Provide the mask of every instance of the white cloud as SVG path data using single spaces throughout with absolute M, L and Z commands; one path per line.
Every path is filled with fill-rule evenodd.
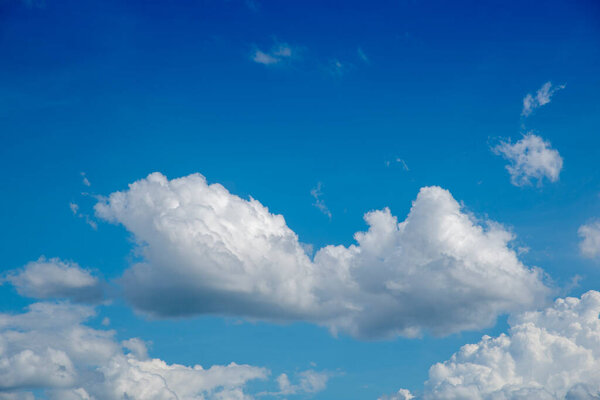
M 349 246 L 327 246 L 317 251 L 313 261 L 308 257 L 294 232 L 288 228 L 282 215 L 273 215 L 255 199 L 245 200 L 231 194 L 220 184 L 208 185 L 204 177 L 196 174 L 170 181 L 158 172 L 130 185 L 128 190 L 114 193 L 95 206 L 98 217 L 125 226 L 134 236 L 142 261 L 131 266 L 121 279 L 126 296 L 137 309 L 161 317 L 202 314 L 221 314 L 280 321 L 305 320 L 360 337 L 418 336 L 424 330 L 440 335 L 492 325 L 498 315 L 539 304 L 548 296 L 549 290 L 542 281 L 542 272 L 524 266 L 509 245 L 514 236 L 492 220 L 479 222 L 465 212 L 448 191 L 435 187 L 422 188 L 406 220 L 399 224 L 388 208 L 365 214 L 369 230 L 355 234 L 356 244 Z
M 310 370 L 305 370 L 296 374 L 296 379 L 297 383 L 292 384 L 287 374 L 283 373 L 276 378 L 279 388 L 279 392 L 269 392 L 261 393 L 261 395 L 276 396 L 283 396 L 307 393 L 316 393 L 325 389 L 328 381 L 331 376 L 329 373 L 320 371 Z
M 316 207 L 324 214 L 330 219 L 332 218 L 332 215 L 330 211 L 322 198 L 323 195 L 322 190 L 322 183 L 318 182 L 317 186 L 310 191 L 311 195 L 315 200 L 314 206 Z
M 557 150 L 551 148 L 551 144 L 540 137 L 528 132 L 521 140 L 513 144 L 509 142 L 503 142 L 492 149 L 496 155 L 501 155 L 511 163 L 505 167 L 511 175 L 511 181 L 513 185 L 520 186 L 531 184 L 531 179 L 536 179 L 540 185 L 544 177 L 553 182 L 557 181 L 563 165 L 563 160 Z
M 103 293 L 102 282 L 88 270 L 83 269 L 75 263 L 65 262 L 56 258 L 48 259 L 42 257 L 36 261 L 30 262 L 21 269 L 8 272 L 3 279 L 14 285 L 20 295 L 39 299 L 62 298 L 68 298 L 77 302 L 97 302 L 103 299 Z
M 114 331 L 96 330 L 83 325 L 84 321 L 95 315 L 91 307 L 64 304 L 36 303 L 30 306 L 26 313 L 14 315 L 0 314 L 0 399 L 25 399 L 34 398 L 28 391 L 41 388 L 49 399 L 72 400 L 121 400 L 126 399 L 165 400 L 250 399 L 243 389 L 248 381 L 267 378 L 269 371 L 263 368 L 232 363 L 225 366 L 216 365 L 206 369 L 199 365 L 191 367 L 175 364 L 168 364 L 161 360 L 148 358 L 146 348 L 140 339 L 130 339 L 122 344 L 131 350 L 127 355 L 114 339 Z
M 80 174 L 82 177 L 82 182 L 85 186 L 89 187 L 92 185 L 87 177 L 85 172 L 81 172 Z
M 530 115 L 534 110 L 544 105 L 549 103 L 553 94 L 557 91 L 565 88 L 565 85 L 560 85 L 553 88 L 551 82 L 547 82 L 536 92 L 535 96 L 531 94 L 527 94 L 523 100 L 523 107 L 521 115 L 526 117 Z
M 580 250 L 583 256 L 590 258 L 594 258 L 600 256 L 600 221 L 596 221 L 588 224 L 582 225 L 578 230 L 578 235 L 583 239 L 580 243 Z
M 423 396 L 424 400 L 463 399 L 467 400 L 526 399 L 600 399 L 600 296 L 600 292 L 589 291 L 580 298 L 557 299 L 553 306 L 541 311 L 523 313 L 511 319 L 509 332 L 494 338 L 485 335 L 479 343 L 465 345 L 447 361 L 431 367 Z
M 258 49 L 255 50 L 252 56 L 252 60 L 257 63 L 267 65 L 271 65 L 280 63 L 283 61 L 291 59 L 295 52 L 290 45 L 284 43 L 280 43 L 275 45 L 269 52 L 265 52 Z
M 410 400 L 415 398 L 408 389 L 401 389 L 396 393 L 390 396 L 386 395 L 385 395 L 379 398 L 378 400 Z

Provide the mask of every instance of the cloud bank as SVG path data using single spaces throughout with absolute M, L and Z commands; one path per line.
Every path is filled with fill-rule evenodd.
M 600 292 L 590 290 L 580 298 L 557 299 L 553 306 L 541 311 L 523 313 L 511 319 L 509 332 L 494 338 L 485 335 L 479 343 L 465 345 L 447 361 L 431 367 L 423 396 L 424 400 L 465 399 L 489 400 L 496 399 L 552 399 L 587 400 L 600 398 Z
M 553 182 L 558 181 L 560 172 L 563 165 L 563 160 L 558 151 L 551 148 L 551 144 L 540 137 L 531 133 L 527 133 L 521 140 L 513 144 L 509 142 L 503 142 L 492 149 L 496 155 L 501 155 L 511 163 L 505 167 L 511 175 L 511 181 L 513 185 L 518 186 L 530 185 L 532 179 L 537 180 L 540 185 L 544 177 Z
M 129 185 L 129 190 L 113 193 L 95 206 L 97 217 L 120 224 L 133 234 L 141 261 L 132 265 L 120 279 L 126 296 L 138 310 L 160 317 L 206 314 L 230 315 L 274 321 L 304 320 L 328 327 L 333 332 L 344 332 L 360 338 L 392 337 L 398 335 L 413 337 L 428 331 L 438 336 L 467 329 L 478 329 L 493 324 L 498 315 L 543 303 L 551 291 L 544 285 L 541 272 L 523 265 L 509 245 L 514 236 L 498 224 L 491 221 L 479 221 L 465 212 L 449 192 L 438 187 L 429 187 L 421 189 L 406 220 L 399 224 L 388 208 L 367 213 L 364 218 L 370 229 L 355 234 L 356 243 L 348 247 L 331 245 L 320 249 L 312 261 L 306 254 L 296 235 L 286 224 L 283 216 L 272 214 L 254 198 L 246 200 L 232 194 L 219 184 L 208 184 L 201 174 L 170 180 L 158 172 Z
M 83 325 L 84 321 L 94 316 L 94 310 L 89 306 L 47 303 L 37 303 L 30 306 L 26 313 L 13 315 L 0 313 L 0 399 L 33 399 L 32 390 L 43 390 L 49 400 L 121 400 L 125 399 L 168 400 L 249 399 L 243 388 L 250 380 L 265 379 L 270 372 L 263 368 L 232 363 L 225 366 L 219 365 L 206 369 L 199 365 L 191 367 L 175 364 L 168 364 L 161 360 L 148 358 L 145 346 L 140 339 L 131 339 L 121 344 L 114 340 L 115 331 L 97 330 Z

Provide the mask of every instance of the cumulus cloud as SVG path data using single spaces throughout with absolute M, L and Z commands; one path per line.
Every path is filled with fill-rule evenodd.
M 513 144 L 510 141 L 501 143 L 492 149 L 496 155 L 501 155 L 511 163 L 505 167 L 511 175 L 511 181 L 513 185 L 519 186 L 530 185 L 532 179 L 536 179 L 540 185 L 544 177 L 553 182 L 558 181 L 560 172 L 563 165 L 563 160 L 558 151 L 551 148 L 551 144 L 540 137 L 531 133 L 527 133 L 521 140 Z
M 429 379 L 426 383 L 423 399 L 475 399 L 480 400 L 515 399 L 600 399 L 600 292 L 590 290 L 580 298 L 557 299 L 553 306 L 541 311 L 527 312 L 518 315 L 511 319 L 509 332 L 494 338 L 485 335 L 479 343 L 465 345 L 447 361 L 433 365 L 429 372 Z
M 280 390 L 276 392 L 268 392 L 262 393 L 259 395 L 272 396 L 285 396 L 299 394 L 305 394 L 316 393 L 324 390 L 331 375 L 327 372 L 311 370 L 307 370 L 296 373 L 296 383 L 291 382 L 288 375 L 284 373 L 279 375 L 276 380 Z
M 582 225 L 578 230 L 578 235 L 583 239 L 580 243 L 580 250 L 583 256 L 590 258 L 594 258 L 600 256 L 600 221 L 596 221 L 588 224 Z
M 271 65 L 280 63 L 286 60 L 291 59 L 295 52 L 292 47 L 285 43 L 275 44 L 271 50 L 266 52 L 259 49 L 255 50 L 252 55 L 252 60 L 257 63 L 265 65 Z
M 557 91 L 565 88 L 565 85 L 561 85 L 553 87 L 552 86 L 551 82 L 547 82 L 539 89 L 538 89 L 535 95 L 529 94 L 526 95 L 523 100 L 523 107 L 521 115 L 525 117 L 529 116 L 534 110 L 550 102 L 553 95 Z
M 8 272 L 4 279 L 12 284 L 20 295 L 39 299 L 62 298 L 70 299 L 76 302 L 97 302 L 103 299 L 103 291 L 102 282 L 89 271 L 74 263 L 62 261 L 57 258 L 47 259 L 42 257 L 36 261 L 30 262 L 21 269 Z
M 312 261 L 282 216 L 273 214 L 254 198 L 246 200 L 232 194 L 219 184 L 209 184 L 200 173 L 170 181 L 160 173 L 155 173 L 130 185 L 128 190 L 113 193 L 95 206 L 97 215 L 105 220 L 124 225 L 133 235 L 141 261 L 132 265 L 120 279 L 126 296 L 138 310 L 160 317 L 205 314 L 231 315 L 275 321 L 305 320 L 359 337 L 419 336 L 425 330 L 439 336 L 468 329 L 478 329 L 493 324 L 498 315 L 543 303 L 549 294 L 540 271 L 523 265 L 510 245 L 513 235 L 496 222 L 477 220 L 463 210 L 449 192 L 438 187 L 428 187 L 421 189 L 406 220 L 399 223 L 387 208 L 367 213 L 364 218 L 370 229 L 355 234 L 356 243 L 347 247 L 332 245 L 319 249 Z
M 232 363 L 224 366 L 217 365 L 207 369 L 199 365 L 191 367 L 175 364 L 168 364 L 161 360 L 148 358 L 144 342 L 138 339 L 130 339 L 121 345 L 114 340 L 114 331 L 96 330 L 86 326 L 82 322 L 94 316 L 94 310 L 88 306 L 65 304 L 37 303 L 30 306 L 26 313 L 13 315 L 0 313 L 0 399 L 33 399 L 32 390 L 44 390 L 47 399 L 66 400 L 121 400 L 125 399 L 166 400 L 249 399 L 243 388 L 248 381 L 267 378 L 269 371 L 263 368 Z M 127 354 L 124 347 L 131 351 Z

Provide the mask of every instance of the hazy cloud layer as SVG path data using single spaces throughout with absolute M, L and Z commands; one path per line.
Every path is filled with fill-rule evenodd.
M 522 313 L 511 320 L 509 333 L 493 338 L 485 335 L 479 343 L 465 345 L 447 361 L 434 365 L 430 370 L 423 397 L 427 400 L 460 399 L 466 400 L 527 399 L 553 399 L 588 400 L 600 398 L 600 292 L 589 291 L 580 298 L 557 299 L 553 306 L 542 311 Z
M 82 268 L 75 263 L 62 261 L 56 258 L 48 259 L 43 257 L 38 260 L 27 264 L 22 269 L 8 272 L 4 279 L 14 285 L 20 295 L 40 299 L 70 299 L 76 302 L 97 302 L 103 300 L 103 291 L 102 282 L 88 270 Z
M 540 137 L 531 133 L 527 133 L 521 140 L 513 144 L 510 141 L 501 143 L 492 149 L 495 154 L 501 155 L 511 163 L 505 167 L 511 175 L 511 182 L 517 186 L 522 186 L 531 184 L 532 179 L 537 180 L 540 185 L 544 177 L 553 182 L 558 181 L 560 172 L 563 165 L 563 161 L 558 151 L 551 148 L 551 144 Z
M 399 224 L 388 208 L 365 214 L 369 230 L 355 234 L 356 244 L 349 246 L 327 246 L 317 251 L 313 261 L 308 257 L 294 232 L 288 228 L 282 215 L 273 215 L 255 199 L 245 200 L 230 193 L 220 184 L 208 185 L 204 176 L 196 174 L 170 181 L 158 172 L 130 185 L 128 190 L 114 193 L 96 205 L 96 213 L 100 218 L 122 224 L 134 235 L 142 261 L 131 266 L 120 279 L 127 297 L 136 308 L 156 316 L 167 317 L 211 313 L 281 321 L 305 320 L 360 337 L 416 336 L 426 330 L 438 335 L 492 325 L 498 315 L 543 303 L 549 293 L 538 270 L 525 268 L 509 245 L 514 236 L 493 221 L 477 221 L 464 211 L 448 191 L 435 186 L 421 189 L 406 220 Z

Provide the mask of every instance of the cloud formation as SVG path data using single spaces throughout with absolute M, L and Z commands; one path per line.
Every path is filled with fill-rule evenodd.
M 513 144 L 510 141 L 501 143 L 491 150 L 496 154 L 501 155 L 511 163 L 505 167 L 511 175 L 511 181 L 513 185 L 518 186 L 530 185 L 532 179 L 537 180 L 540 185 L 544 177 L 553 182 L 558 181 L 563 164 L 563 160 L 558 151 L 551 148 L 551 144 L 540 137 L 531 133 L 527 133 L 521 140 Z
M 547 82 L 539 89 L 538 89 L 535 95 L 529 94 L 526 95 L 523 100 L 523 107 L 521 115 L 525 117 L 529 116 L 534 110 L 550 102 L 553 95 L 557 91 L 565 88 L 565 85 L 561 85 L 553 87 L 552 86 L 551 82 Z
M 160 173 L 155 173 L 130 185 L 128 190 L 111 194 L 95 206 L 97 216 L 108 221 L 121 224 L 133 234 L 142 260 L 129 268 L 121 279 L 127 299 L 139 310 L 160 317 L 205 314 L 231 315 L 275 321 L 305 320 L 358 337 L 418 336 L 425 330 L 439 336 L 468 329 L 478 329 L 493 324 L 498 315 L 543 303 L 551 291 L 543 283 L 541 271 L 523 266 L 509 244 L 514 236 L 494 221 L 479 221 L 465 212 L 449 192 L 438 187 L 428 187 L 421 189 L 406 220 L 399 223 L 387 208 L 367 213 L 364 218 L 370 229 L 355 234 L 356 243 L 348 247 L 332 245 L 320 249 L 312 261 L 281 215 L 275 215 L 255 199 L 245 200 L 230 193 L 220 184 L 208 184 L 202 175 L 196 174 L 170 181 Z
M 252 56 L 252 60 L 257 63 L 265 65 L 271 65 L 280 63 L 286 60 L 291 59 L 295 52 L 293 51 L 292 47 L 285 43 L 281 43 L 275 45 L 269 52 L 265 52 L 259 49 L 255 50 Z
M 13 315 L 0 313 L 0 399 L 34 399 L 31 390 L 43 390 L 49 400 L 121 400 L 125 399 L 168 400 L 249 399 L 243 388 L 248 381 L 267 378 L 269 371 L 263 368 L 232 363 L 225 366 L 216 365 L 206 369 L 199 365 L 191 367 L 175 364 L 168 364 L 159 359 L 147 358 L 147 350 L 140 339 L 131 339 L 120 344 L 114 340 L 114 331 L 98 330 L 85 326 L 83 322 L 94 316 L 94 310 L 88 306 L 65 304 L 37 303 L 30 306 L 26 313 Z
M 76 302 L 85 302 L 92 303 L 101 301 L 103 297 L 103 291 L 102 282 L 89 271 L 74 263 L 62 261 L 57 258 L 47 259 L 42 257 L 36 261 L 30 262 L 21 269 L 8 272 L 4 279 L 12 284 L 20 295 L 40 299 L 69 299 Z
M 322 198 L 323 195 L 322 190 L 322 183 L 318 182 L 317 186 L 310 191 L 311 195 L 315 200 L 314 206 L 316 207 L 325 215 L 330 219 L 332 218 L 332 215 L 330 211 Z
M 582 225 L 578 230 L 578 235 L 583 239 L 580 243 L 580 250 L 582 255 L 588 258 L 594 258 L 600 256 L 600 222 L 596 221 L 588 224 Z
M 330 374 L 326 372 L 321 372 L 313 370 L 305 370 L 296 374 L 297 384 L 292 384 L 287 374 L 283 373 L 277 377 L 277 381 L 279 388 L 279 392 L 269 393 L 264 393 L 265 395 L 278 396 L 283 396 L 292 395 L 300 393 L 316 393 L 325 389 L 330 376 Z
M 479 343 L 465 345 L 447 361 L 431 367 L 423 396 L 424 400 L 465 399 L 490 400 L 494 399 L 551 399 L 588 400 L 600 398 L 600 292 L 590 290 L 580 298 L 557 299 L 553 306 L 541 311 L 525 312 L 511 319 L 509 332 L 494 338 L 485 335 Z

